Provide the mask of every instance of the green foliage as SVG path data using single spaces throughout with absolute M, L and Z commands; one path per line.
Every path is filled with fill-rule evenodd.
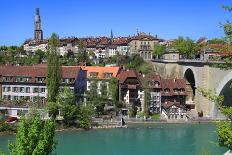
M 89 57 L 87 51 L 86 52 L 85 42 L 81 40 L 78 45 L 78 50 L 77 59 L 79 63 L 84 63 L 88 65 L 89 63 L 90 65 Z
M 159 120 L 160 118 L 160 114 L 152 114 L 151 119 L 154 120 Z
M 89 105 L 83 106 L 84 105 L 80 106 L 78 114 L 79 126 L 80 127 L 85 129 L 89 129 L 91 126 L 91 122 L 93 114 L 94 111 L 93 106 Z
M 130 109 L 129 107 L 129 116 L 131 117 L 135 117 L 137 114 L 137 108 L 133 103 Z
M 59 107 L 57 103 L 55 102 L 47 102 L 47 108 L 49 115 L 49 117 L 53 117 L 51 118 L 56 119 L 56 117 L 59 113 Z
M 153 53 L 152 53 L 154 58 L 155 56 L 157 60 L 165 51 L 166 47 L 163 45 L 156 44 L 154 47 Z
M 9 124 L 2 120 L 0 120 L 0 132 L 15 132 L 16 130 L 17 129 L 13 126 Z
M 63 116 L 65 124 L 68 125 L 73 125 L 74 123 L 77 119 L 77 115 L 78 111 L 77 106 L 75 101 L 76 101 L 74 93 L 69 87 L 64 87 L 63 91 L 59 93 L 59 95 L 57 97 L 57 103 L 59 106 L 61 111 L 61 115 Z
M 219 145 L 222 146 L 226 147 L 231 150 L 232 150 L 232 130 L 231 123 L 227 121 L 220 121 L 217 126 L 217 130 Z M 198 91 L 205 97 L 216 104 L 219 110 L 231 121 L 232 119 L 232 107 L 228 106 L 224 106 L 223 104 L 224 98 L 223 96 L 218 96 L 214 94 L 216 93 L 211 90 L 207 91 L 203 89 L 199 88 Z
M 218 123 L 217 127 L 217 131 L 219 144 L 221 146 L 227 147 L 228 149 L 232 150 L 232 132 L 231 123 L 227 122 L 220 121 L 222 122 Z
M 119 99 L 119 92 L 118 83 L 118 79 L 116 78 L 111 78 L 109 82 L 109 87 L 111 95 L 112 100 L 115 105 L 118 101 Z
M 151 96 L 150 91 L 147 89 L 145 89 L 144 92 L 144 112 L 147 117 L 149 114 L 149 108 Z
M 55 133 L 55 122 L 52 120 L 48 120 L 44 122 L 41 119 L 39 114 L 35 114 L 33 115 L 35 116 L 28 120 L 23 116 L 22 115 L 21 120 L 18 126 L 18 131 L 16 137 L 15 143 L 11 143 L 9 144 L 10 154 L 13 155 L 29 155 L 27 154 L 36 155 L 42 154 L 46 155 L 51 154 L 55 147 L 55 143 L 54 139 Z
M 193 58 L 194 56 L 195 55 L 196 55 L 199 50 L 199 48 L 195 42 L 191 39 L 188 36 L 186 39 L 180 36 L 180 37 L 173 42 L 173 47 L 179 51 L 181 55 L 182 54 L 184 57 L 189 58 Z
M 226 43 L 224 39 L 214 38 L 212 39 L 207 41 L 208 44 L 225 44 Z
M 48 101 L 54 102 L 55 100 L 56 102 L 56 97 L 58 93 L 59 89 L 59 87 L 61 76 L 61 68 L 59 60 L 59 54 L 57 50 L 59 39 L 58 37 L 54 32 L 49 40 L 48 47 L 47 55 L 48 53 L 47 64 L 47 81 L 48 97 Z

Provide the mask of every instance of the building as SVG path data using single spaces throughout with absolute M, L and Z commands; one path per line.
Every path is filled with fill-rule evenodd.
M 34 40 L 39 41 L 43 40 L 43 32 L 41 26 L 41 20 L 40 15 L 39 8 L 36 8 L 36 12 L 34 24 L 35 25 L 34 30 Z
M 112 78 L 116 78 L 118 74 L 120 71 L 120 67 L 114 66 L 110 67 L 112 66 L 103 67 L 97 66 L 81 66 L 81 69 L 87 72 L 87 91 L 89 91 L 91 86 L 91 82 L 95 79 L 97 80 L 97 91 L 100 96 L 101 92 L 101 88 L 104 81 L 107 87 L 107 92 L 109 92 L 109 80 Z
M 131 37 L 129 44 L 130 48 L 130 54 L 139 54 L 143 59 L 147 60 L 151 60 L 152 58 L 152 53 L 155 45 L 160 43 L 160 39 L 158 39 L 156 35 L 156 37 L 151 36 L 150 34 L 148 35 L 142 32 L 143 33 L 138 33 L 137 36 Z
M 12 101 L 16 102 L 22 100 L 29 102 L 35 102 L 38 96 L 42 103 L 45 103 L 47 95 L 46 79 L 47 73 L 47 68 L 45 65 L 25 66 L 13 66 L 7 65 L 9 66 L 4 66 L 0 68 L 0 95 L 2 100 Z M 62 72 L 61 70 L 62 79 L 60 87 L 68 86 L 74 91 L 75 95 L 79 96 L 83 95 L 86 88 L 86 71 L 82 70 L 79 66 L 62 66 Z
M 142 111 L 143 112 L 147 111 L 147 110 L 151 113 L 161 113 L 165 118 L 169 119 L 174 118 L 172 119 L 178 118 L 176 119 L 186 118 L 187 110 L 190 110 L 191 108 L 190 104 L 186 104 L 187 86 L 188 85 L 184 79 L 163 79 L 160 75 L 156 74 L 147 75 L 147 76 L 140 74 L 133 70 L 129 70 L 125 71 L 122 71 L 117 77 L 119 81 L 119 100 L 124 103 L 127 108 L 124 109 L 123 114 L 128 114 L 129 109 L 133 106 L 136 106 L 138 112 Z
M 190 106 L 186 104 L 186 99 L 187 85 L 186 80 L 182 79 L 163 79 L 161 80 L 162 84 L 161 100 L 162 108 L 162 113 L 169 119 L 175 119 L 186 118 L 187 112 L 187 110 L 190 110 Z
M 128 109 L 124 109 L 123 114 L 127 115 L 129 110 L 132 106 L 136 106 L 140 112 L 142 107 L 143 109 L 143 104 L 142 102 L 141 104 L 141 99 L 143 103 L 144 94 L 142 87 L 142 84 L 140 79 L 141 77 L 141 75 L 134 70 L 125 70 L 127 71 L 122 71 L 117 77 L 119 81 L 119 101 L 124 103 L 127 108 Z
M 179 51 L 174 49 L 175 48 L 167 48 L 164 53 L 163 53 L 161 57 L 163 58 L 161 59 L 168 60 L 179 60 L 180 59 L 180 55 Z

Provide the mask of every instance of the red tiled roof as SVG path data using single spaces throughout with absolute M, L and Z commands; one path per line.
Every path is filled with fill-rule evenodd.
M 46 77 L 47 75 L 47 67 L 46 65 L 42 65 L 26 66 L 11 66 L 10 65 L 6 66 L 0 67 L 0 76 L 13 76 L 13 77 L 17 76 L 21 76 L 30 77 L 33 79 L 36 77 Z M 62 78 L 76 78 L 76 75 L 77 77 L 79 70 L 80 72 L 80 67 L 76 66 L 62 66 Z
M 87 78 L 91 78 L 91 75 L 89 74 L 93 73 L 97 73 L 97 78 L 100 79 L 104 79 L 104 73 L 112 73 L 112 77 L 117 77 L 118 73 L 119 73 L 120 67 L 115 66 L 111 67 L 109 66 L 105 67 L 97 66 L 80 66 L 82 70 L 86 70 L 87 72 Z
M 121 72 L 123 73 L 118 74 L 117 78 L 118 78 L 120 83 L 124 83 L 126 79 L 130 77 L 131 78 L 138 78 L 139 80 L 139 74 L 134 70 L 128 70 L 126 71 Z

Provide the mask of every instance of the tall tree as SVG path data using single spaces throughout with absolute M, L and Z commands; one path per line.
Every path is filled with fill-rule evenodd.
M 113 102 L 115 105 L 119 100 L 119 94 L 118 83 L 118 79 L 116 78 L 111 78 L 110 82 L 109 83 L 110 94 Z
M 181 55 L 182 54 L 184 57 L 188 58 L 192 58 L 196 55 L 199 50 L 198 46 L 197 45 L 193 40 L 188 37 L 186 39 L 180 36 L 180 37 L 173 42 L 173 47 L 179 51 Z
M 23 116 L 22 116 L 18 127 L 18 131 L 16 137 L 15 143 L 11 143 L 9 144 L 10 154 L 13 155 L 29 155 L 27 154 L 34 155 L 38 155 L 40 154 L 47 155 L 51 154 L 54 149 L 56 144 L 54 139 L 55 133 L 55 122 L 52 120 L 48 120 L 44 122 L 41 119 L 39 114 L 35 114 L 31 119 L 27 119 Z
M 63 116 L 65 124 L 68 125 L 73 125 L 77 119 L 77 106 L 75 101 L 76 101 L 74 93 L 69 87 L 64 87 L 63 91 L 59 93 L 59 95 L 57 97 L 57 102 L 59 106 L 61 111 L 61 115 Z
M 153 58 L 154 56 L 157 60 L 165 51 L 166 47 L 164 45 L 156 44 L 154 47 L 153 54 Z
M 48 97 L 48 101 L 54 102 L 56 101 L 56 97 L 58 93 L 59 89 L 59 87 L 61 76 L 61 68 L 59 60 L 59 53 L 57 49 L 59 41 L 57 34 L 53 33 L 50 39 L 49 39 L 47 55 L 47 81 Z

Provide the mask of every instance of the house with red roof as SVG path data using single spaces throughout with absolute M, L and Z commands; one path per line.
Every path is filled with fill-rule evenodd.
M 99 66 L 80 66 L 81 69 L 87 72 L 87 91 L 89 91 L 91 87 L 91 84 L 95 78 L 97 81 L 97 86 L 98 86 L 97 90 L 99 95 L 101 95 L 101 89 L 103 84 L 106 84 L 107 88 L 107 92 L 109 92 L 109 82 L 111 78 L 116 78 L 120 71 L 120 67 L 116 66 L 107 66 L 103 67 Z M 109 97 L 110 99 L 110 96 Z
M 187 110 L 191 109 L 186 103 L 187 89 L 187 85 L 186 80 L 182 79 L 164 79 L 158 74 L 143 75 L 139 73 L 134 70 L 128 70 L 120 72 L 117 77 L 119 81 L 119 97 L 120 101 L 124 103 L 127 108 L 124 109 L 123 114 L 128 114 L 129 109 L 132 107 L 136 107 L 138 113 L 139 111 L 145 112 L 147 109 L 151 113 L 161 113 L 165 118 L 170 119 L 185 119 Z M 149 93 L 149 97 L 145 100 L 145 89 Z
M 36 98 L 39 97 L 42 103 L 45 103 L 47 95 L 46 79 L 47 75 L 47 66 L 43 65 L 25 66 L 14 66 L 8 65 L 0 67 L 0 96 L 3 100 L 14 101 L 18 101 L 22 99 L 29 102 L 35 102 Z M 73 92 L 77 95 L 82 95 L 86 89 L 86 71 L 82 70 L 81 67 L 75 66 L 61 66 L 61 82 L 60 87 L 69 86 Z

